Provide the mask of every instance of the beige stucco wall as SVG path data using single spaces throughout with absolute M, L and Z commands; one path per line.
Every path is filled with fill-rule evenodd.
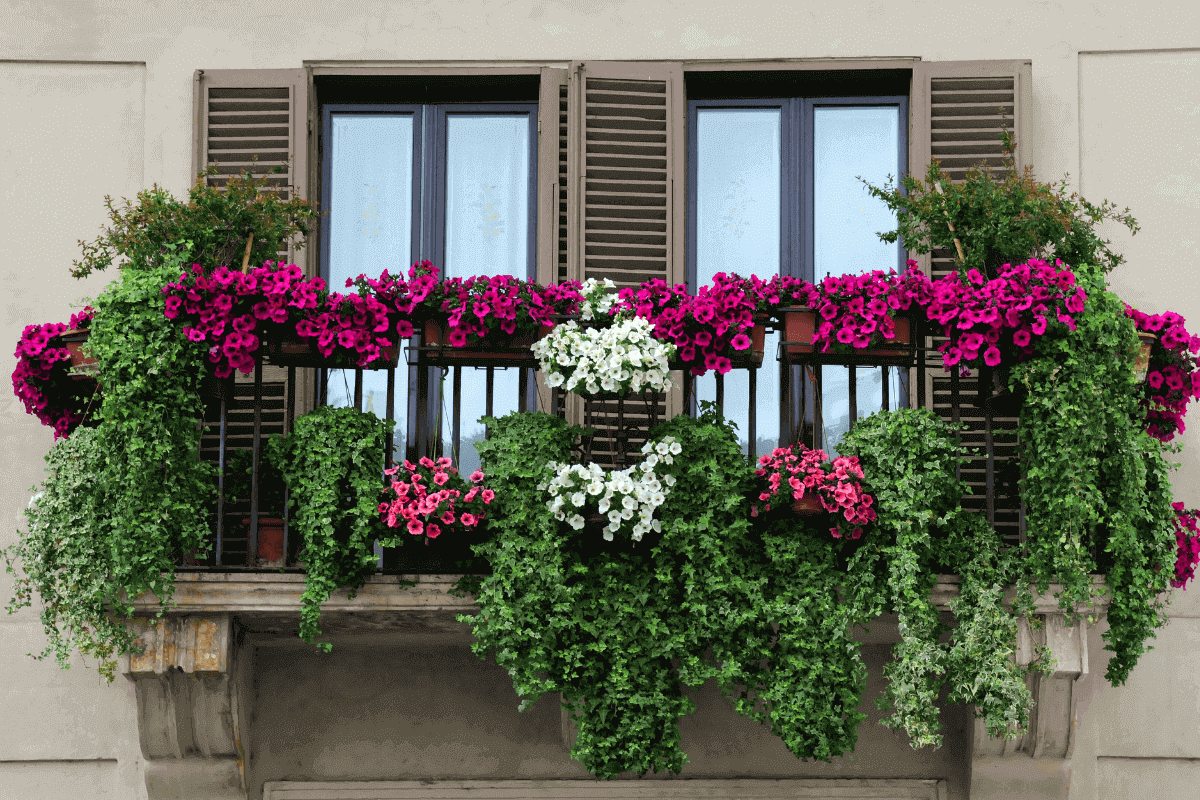
M 827 4 L 738 3 L 586 0 L 367 4 L 348 2 L 101 2 L 8 2 L 0 6 L 0 148 L 0 244 L 6 255 L 1 369 L 12 371 L 11 348 L 26 323 L 66 320 L 74 304 L 101 288 L 105 275 L 77 283 L 66 274 L 78 239 L 93 237 L 104 218 L 103 195 L 128 196 L 155 181 L 182 195 L 190 182 L 193 69 L 290 67 L 325 62 L 462 61 L 564 63 L 571 59 L 673 59 L 918 56 L 926 60 L 1030 58 L 1033 62 L 1033 162 L 1044 180 L 1071 172 L 1091 200 L 1107 198 L 1132 209 L 1143 229 L 1135 238 L 1113 231 L 1130 262 L 1112 280 L 1124 297 L 1147 311 L 1176 310 L 1200 326 L 1200 200 L 1193 188 L 1200 180 L 1200 11 L 1182 0 L 1138 4 L 1080 1 L 1003 6 L 935 0 L 899 4 L 865 0 Z M 990 784 L 985 769 L 975 775 L 977 789 L 1005 796 L 1136 797 L 1155 782 L 1154 794 L 1185 796 L 1194 791 L 1200 747 L 1200 684 L 1191 668 L 1200 653 L 1200 587 L 1179 597 L 1172 620 L 1124 689 L 1110 689 L 1103 681 L 1102 627 L 1091 631 L 1091 676 L 1080 680 L 1080 711 L 1074 760 L 1051 774 L 1031 763 L 1024 786 Z M 0 798 L 144 797 L 132 689 L 121 680 L 108 687 L 80 659 L 69 673 L 24 657 L 45 642 L 35 614 L 29 611 L 0 619 L 0 766 Z M 1 402 L 6 473 L 0 496 L 0 546 L 10 544 L 52 438 L 8 393 Z M 579 774 L 554 738 L 557 716 L 544 702 L 527 715 L 493 711 L 495 730 L 517 731 L 530 748 L 521 757 L 529 773 Z M 1183 439 L 1175 494 L 1190 505 L 1200 505 L 1200 422 Z M 303 750 L 296 770 L 331 775 L 376 748 L 403 748 L 398 739 L 391 744 L 348 744 L 343 754 Z M 715 717 L 688 732 L 695 760 L 727 771 Z M 263 742 L 256 781 L 289 775 L 288 733 Z M 286 703 L 291 687 L 273 682 L 259 693 L 282 707 L 261 714 L 255 724 L 332 711 Z M 508 701 L 512 687 L 458 647 L 443 656 Z M 349 652 L 322 663 L 315 655 L 299 659 L 312 682 L 344 659 L 360 659 L 362 674 L 392 682 L 373 657 Z M 878 763 L 942 764 L 953 774 L 968 756 L 949 746 L 941 755 L 913 754 L 899 746 Z M 407 705 L 393 693 L 369 724 L 395 732 Z M 263 653 L 261 678 L 287 666 L 280 650 Z M 768 770 L 800 769 L 763 745 Z M 333 715 L 347 735 L 355 729 L 345 710 Z M 0 574 L 0 598 L 10 597 L 10 579 Z M 864 729 L 864 749 L 879 738 Z

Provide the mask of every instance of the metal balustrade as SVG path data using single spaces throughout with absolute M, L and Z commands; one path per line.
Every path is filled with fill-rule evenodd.
M 265 437 L 274 433 L 291 433 L 297 417 L 315 402 L 328 403 L 327 369 L 269 366 L 258 361 L 251 381 L 207 381 L 205 425 L 201 456 L 221 466 L 213 518 L 214 551 L 202 563 L 187 558 L 181 569 L 299 569 L 296 539 L 284 494 L 284 508 L 263 508 L 259 499 Z M 972 451 L 959 476 L 979 491 L 963 502 L 983 515 L 1010 542 L 1024 541 L 1024 513 L 1017 490 L 1019 449 L 1015 434 L 1017 409 L 991 369 L 969 379 L 944 371 L 928 337 L 921 335 L 911 366 L 883 366 L 881 409 L 891 407 L 888 376 L 893 369 L 906 378 L 909 400 L 919 407 L 928 406 L 952 423 L 968 423 L 961 442 Z M 467 369 L 483 372 L 484 406 L 489 417 L 495 409 L 497 373 L 504 367 L 460 365 L 436 367 L 419 364 L 420 345 L 409 347 L 410 362 L 386 368 L 385 418 L 391 419 L 396 405 L 396 370 L 410 370 L 408 405 L 413 406 L 400 424 L 406 432 L 403 457 L 413 461 L 423 454 L 442 456 L 443 443 L 438 416 L 444 414 L 449 422 L 451 457 L 460 456 L 464 375 Z M 617 470 L 636 461 L 649 430 L 668 413 L 665 394 L 649 392 L 642 396 L 592 398 L 581 402 L 583 425 L 596 428 L 596 434 L 582 442 L 577 457 Z M 823 424 L 821 403 L 822 363 L 787 364 L 782 357 L 783 341 L 775 363 L 768 357 L 761 368 L 748 367 L 748 458 L 753 463 L 757 429 L 758 369 L 779 369 L 781 443 L 798 441 L 819 449 Z M 538 388 L 535 370 L 519 365 L 517 408 L 567 416 L 567 394 L 560 389 Z M 251 452 L 250 501 L 233 502 L 226 493 L 229 478 L 224 469 L 236 449 Z M 257 559 L 261 520 L 281 513 L 283 521 L 283 560 L 264 566 Z M 856 370 L 849 369 L 850 426 L 860 419 Z M 684 371 L 682 385 L 685 409 L 696 410 L 696 380 Z M 353 403 L 363 409 L 364 369 L 346 370 L 354 376 Z M 717 409 L 726 412 L 726 376 L 717 375 L 715 383 Z M 448 407 L 438 409 L 442 372 L 453 389 Z M 389 467 L 397 457 L 394 437 L 389 436 L 383 462 Z M 379 569 L 397 568 L 381 555 Z M 264 381 L 264 369 L 272 370 L 276 379 Z M 821 360 L 827 365 L 841 360 L 828 357 Z

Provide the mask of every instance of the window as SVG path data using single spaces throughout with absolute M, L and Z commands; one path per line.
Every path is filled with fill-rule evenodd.
M 894 218 L 882 203 L 868 197 L 857 175 L 878 184 L 907 170 L 907 96 L 693 99 L 688 107 L 688 281 L 693 287 L 710 282 L 718 271 L 766 277 L 781 273 L 815 281 L 827 275 L 904 267 L 905 253 L 900 243 L 888 247 L 874 234 L 894 228 Z M 788 376 L 774 359 L 780 338 L 777 332 L 767 338 L 764 368 L 756 373 L 756 455 L 797 438 L 833 450 L 852 420 L 882 408 L 907 406 L 907 375 L 896 369 L 827 367 L 811 369 L 791 368 L 792 400 L 782 401 L 781 387 Z M 742 370 L 725 375 L 722 388 L 724 413 L 737 424 L 748 449 L 750 375 Z M 696 381 L 697 400 L 714 400 L 718 393 L 717 377 L 710 375 Z
M 537 103 L 462 103 L 409 105 L 330 104 L 323 107 L 323 207 L 330 211 L 323 221 L 321 274 L 340 292 L 347 279 L 364 272 L 375 276 L 385 268 L 394 273 L 428 257 L 448 277 L 509 274 L 527 278 L 535 275 Z M 479 466 L 473 443 L 485 435 L 477 420 L 488 411 L 497 415 L 532 406 L 533 379 L 519 370 L 429 369 L 429 407 L 423 415 L 417 409 L 418 368 L 400 366 L 395 376 L 393 418 L 397 419 L 397 454 L 422 447 L 425 437 L 437 435 L 443 453 L 452 455 L 466 474 Z M 383 416 L 386 411 L 387 371 L 363 372 L 363 408 Z M 354 372 L 330 369 L 325 377 L 326 402 L 334 406 L 354 403 Z

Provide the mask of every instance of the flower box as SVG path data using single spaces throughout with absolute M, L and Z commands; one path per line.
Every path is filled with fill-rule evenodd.
M 357 354 L 338 348 L 328 356 L 321 353 L 315 339 L 301 337 L 293 333 L 265 339 L 267 358 L 270 364 L 278 366 L 313 367 L 336 369 L 358 369 Z M 384 356 L 362 368 L 372 370 L 394 368 L 399 364 L 400 344 L 381 347 Z
M 70 354 L 70 376 L 74 379 L 91 379 L 95 377 L 98 371 L 98 364 L 96 358 L 82 353 L 82 345 L 87 342 L 90 336 L 90 329 L 73 329 L 62 334 L 61 338 Z
M 821 353 L 812 341 L 818 325 L 818 314 L 814 309 L 802 307 L 779 308 L 784 328 L 784 358 L 788 364 L 815 363 L 831 363 L 841 365 L 883 366 L 888 365 L 911 365 L 915 359 L 915 349 L 913 345 L 913 326 L 910 314 L 906 312 L 897 312 L 894 317 L 894 328 L 895 338 L 867 348 L 857 349 L 852 352 L 833 352 Z
M 494 333 L 487 338 L 470 337 L 469 344 L 459 347 L 449 344 L 449 327 L 438 320 L 427 320 L 423 327 L 423 342 L 419 351 L 419 363 L 430 366 L 446 367 L 453 366 L 488 367 L 524 367 L 538 369 L 538 362 L 530 349 L 534 342 L 546 336 L 552 328 L 541 325 L 537 333 L 506 335 L 502 333 Z
M 801 515 L 817 515 L 827 513 L 819 495 L 815 494 L 810 494 L 801 498 L 792 500 L 791 507 L 794 513 Z
M 730 356 L 731 367 L 735 369 L 761 368 L 764 359 L 766 331 L 766 320 L 760 321 L 756 319 L 755 325 L 749 332 L 751 343 L 750 347 L 742 351 L 733 350 Z M 683 361 L 678 354 L 668 362 L 671 370 L 689 370 L 694 362 Z M 697 358 L 701 358 L 698 353 Z

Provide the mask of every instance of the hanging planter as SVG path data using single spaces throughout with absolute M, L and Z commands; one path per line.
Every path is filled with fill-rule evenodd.
M 805 307 L 789 307 L 778 309 L 784 328 L 784 358 L 790 364 L 835 363 L 841 365 L 910 365 L 915 360 L 915 353 L 912 320 L 908 312 L 897 312 L 893 318 L 894 328 L 894 339 L 884 340 L 873 346 L 855 349 L 851 352 L 820 352 L 820 346 L 812 343 L 819 324 L 817 310 Z
M 301 337 L 294 332 L 265 339 L 266 353 L 270 365 L 335 369 L 360 369 L 358 353 L 338 347 L 327 356 L 320 351 L 315 338 Z M 392 344 L 380 347 L 381 357 L 360 368 L 372 370 L 394 368 L 399 364 L 400 344 Z
M 796 514 L 808 516 L 827 513 L 818 494 L 808 494 L 801 498 L 792 500 L 791 507 Z
M 1157 334 L 1145 331 L 1138 331 L 1139 345 L 1137 354 L 1135 358 L 1133 367 L 1135 382 L 1140 384 L 1146 381 L 1149 370 L 1151 354 L 1153 345 L 1159 338 Z
M 427 320 L 423 327 L 423 343 L 418 349 L 420 363 L 428 366 L 515 367 L 538 368 L 538 362 L 530 349 L 533 344 L 547 335 L 553 328 L 540 325 L 536 333 L 520 333 L 508 335 L 495 331 L 486 337 L 470 336 L 466 345 L 456 346 L 450 343 L 450 327 L 440 320 Z
M 85 354 L 82 349 L 83 344 L 87 342 L 90 336 L 90 328 L 69 330 L 62 334 L 61 338 L 70 355 L 69 362 L 70 366 L 69 373 L 73 379 L 93 379 L 98 372 L 98 363 L 95 357 Z

